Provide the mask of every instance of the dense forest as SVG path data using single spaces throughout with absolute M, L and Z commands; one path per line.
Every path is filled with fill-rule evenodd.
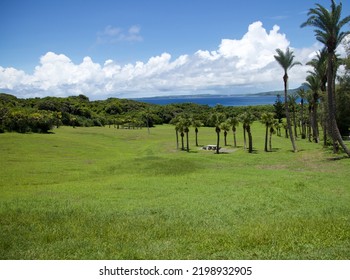
M 65 97 L 67 98 L 54 97 L 19 99 L 12 95 L 0 93 L 0 132 L 13 131 L 24 133 L 29 132 L 37 132 L 46 133 L 54 127 L 58 127 L 62 125 L 77 127 L 82 126 L 103 126 L 108 125 L 117 128 L 138 128 L 170 123 L 176 117 L 182 115 L 202 122 L 204 126 L 214 126 L 210 117 L 213 113 L 218 112 L 223 113 L 227 117 L 237 116 L 247 110 L 247 107 L 227 107 L 220 105 L 213 107 L 206 105 L 200 105 L 193 103 L 184 103 L 164 105 L 157 105 L 125 99 L 111 98 L 104 100 L 91 101 L 84 95 Z M 264 112 L 274 112 L 273 105 L 266 105 L 264 106 L 248 106 L 248 109 L 258 118 Z

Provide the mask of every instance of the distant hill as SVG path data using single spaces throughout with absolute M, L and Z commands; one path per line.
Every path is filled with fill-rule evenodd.
M 279 95 L 283 96 L 284 94 L 284 90 L 281 90 L 277 91 L 272 91 L 256 93 L 238 94 L 194 94 L 176 95 L 156 96 L 151 97 L 131 98 L 129 99 L 134 100 L 140 100 L 171 99 L 182 99 L 189 98 L 187 99 L 200 98 L 208 98 L 238 96 L 275 96 Z M 303 89 L 308 90 L 306 86 L 303 85 L 299 87 L 294 89 L 290 89 L 289 88 L 288 93 L 292 93 L 296 92 L 300 89 L 305 88 Z

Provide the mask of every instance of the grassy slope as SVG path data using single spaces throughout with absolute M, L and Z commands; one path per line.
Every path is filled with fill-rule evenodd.
M 300 139 L 297 143 L 301 151 L 295 155 L 291 151 L 291 144 L 287 139 L 274 136 L 273 141 L 275 152 L 263 153 L 264 127 L 257 123 L 252 126 L 256 154 L 248 154 L 241 148 L 232 153 L 217 155 L 193 147 L 190 153 L 176 151 L 174 127 L 160 126 L 151 130 L 151 134 L 147 135 L 147 130 L 118 130 L 111 128 L 78 128 L 62 127 L 47 135 L 31 134 L 0 134 L 0 256 L 4 259 L 350 259 L 350 207 L 349 160 L 329 161 L 330 154 L 319 146 Z M 199 144 L 214 144 L 217 136 L 212 128 L 201 128 L 199 134 Z M 242 145 L 241 128 L 239 128 L 238 144 Z M 190 143 L 194 143 L 193 130 Z M 232 144 L 232 135 L 228 139 Z

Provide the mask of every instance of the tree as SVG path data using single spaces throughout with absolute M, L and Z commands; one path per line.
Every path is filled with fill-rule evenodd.
M 277 118 L 281 124 L 282 122 L 282 120 L 285 116 L 285 109 L 283 104 L 281 100 L 281 96 L 278 94 L 276 98 L 276 100 L 274 104 L 273 103 L 275 114 L 275 118 Z
M 271 152 L 272 150 L 272 135 L 276 133 L 276 129 L 278 132 L 278 130 L 281 125 L 277 119 L 274 119 L 272 124 L 270 126 L 270 131 L 269 144 L 269 148 Z
M 338 93 L 336 97 L 337 109 L 336 113 L 337 121 L 339 128 L 340 132 L 344 135 L 348 136 L 350 132 L 349 130 L 350 126 L 350 41 L 348 38 L 344 44 L 345 49 L 347 54 L 346 58 L 342 61 L 345 68 L 345 72 L 342 76 L 338 78 L 339 84 Z
M 217 135 L 217 142 L 216 149 L 216 153 L 219 154 L 220 144 L 220 134 L 221 130 L 220 126 L 221 124 L 225 119 L 225 114 L 223 113 L 219 113 L 217 112 L 211 115 L 211 121 L 214 125 L 215 127 L 215 131 Z
M 198 128 L 204 125 L 203 124 L 200 120 L 193 120 L 192 123 L 192 125 L 195 129 L 195 139 L 196 145 L 198 148 Z
M 306 124 L 304 114 L 304 101 L 306 97 L 306 92 L 304 88 L 300 88 L 297 92 L 297 93 L 300 98 L 301 109 L 300 113 L 301 125 L 302 129 L 301 134 L 302 139 L 305 139 L 306 137 Z
M 301 63 L 293 60 L 295 57 L 292 50 L 291 52 L 289 48 L 287 48 L 286 52 L 281 51 L 283 50 L 277 49 L 276 51 L 278 55 L 273 56 L 283 69 L 284 71 L 283 82 L 284 80 L 284 86 L 285 108 L 285 112 L 287 121 L 287 125 L 289 133 L 289 136 L 292 143 L 293 151 L 297 153 L 297 150 L 291 126 L 288 103 L 287 94 L 288 78 L 288 70 L 297 65 L 301 65 Z
M 313 67 L 313 70 L 308 72 L 311 76 L 315 77 L 315 81 L 311 81 L 309 88 L 316 93 L 311 100 L 311 105 L 313 108 L 314 101 L 318 99 L 322 100 L 321 104 L 321 108 L 323 112 L 321 121 L 323 126 L 323 136 L 324 146 L 328 145 L 327 144 L 327 123 L 328 115 L 326 103 L 327 103 L 326 98 L 323 97 L 326 93 L 327 75 L 327 58 L 328 56 L 326 48 L 323 48 L 321 51 L 317 52 L 316 58 L 314 58 L 306 64 Z M 315 114 L 313 114 L 313 119 L 310 119 L 310 121 L 314 121 L 310 124 L 316 124 L 317 134 L 316 140 L 318 141 L 319 135 L 316 117 L 318 109 L 316 102 L 316 107 Z M 320 91 L 320 93 L 317 92 Z
M 229 122 L 227 120 L 226 122 L 222 122 L 220 125 L 220 127 L 223 131 L 224 129 L 224 141 L 226 147 L 227 145 L 227 137 L 228 131 L 229 131 L 231 126 Z
M 296 114 L 297 102 L 298 98 L 298 94 L 295 92 L 293 92 L 288 94 L 288 99 L 289 105 L 291 109 L 292 113 L 292 117 L 294 130 L 294 134 L 296 138 L 298 138 L 297 129 Z
M 261 123 L 263 123 L 264 124 L 266 129 L 265 136 L 265 142 L 264 151 L 267 152 L 268 152 L 268 141 L 269 129 L 273 126 L 274 118 L 274 114 L 272 113 L 263 113 L 261 116 Z
M 243 124 L 244 130 L 247 132 L 248 136 L 248 152 L 251 153 L 252 153 L 253 149 L 253 142 L 251 130 L 251 125 L 255 119 L 255 117 L 251 112 L 247 111 L 248 112 L 245 112 L 240 115 L 240 119 Z
M 236 134 L 236 128 L 239 124 L 239 122 L 238 118 L 234 117 L 227 119 L 228 122 L 231 126 L 233 134 L 234 143 L 234 147 L 237 147 Z
M 311 93 L 311 105 L 310 103 L 311 109 L 311 115 L 312 117 L 310 121 L 311 121 L 311 129 L 312 127 L 314 141 L 319 144 L 319 136 L 318 123 L 317 116 L 318 108 L 319 96 L 320 98 L 319 92 L 321 88 L 321 82 L 319 78 L 316 74 L 311 74 L 307 76 L 305 85 L 308 86 L 309 89 Z
M 344 26 L 350 22 L 350 16 L 341 19 L 342 7 L 342 3 L 337 5 L 334 0 L 331 0 L 331 9 L 329 10 L 317 3 L 315 8 L 311 8 L 308 13 L 308 19 L 300 26 L 303 27 L 310 26 L 315 27 L 315 31 L 316 39 L 322 43 L 326 47 L 328 55 L 327 58 L 327 89 L 328 111 L 328 121 L 329 129 L 333 142 L 333 152 L 336 153 L 337 149 L 336 143 L 338 142 L 341 146 L 346 154 L 350 157 L 350 151 L 345 144 L 342 138 L 339 130 L 337 124 L 335 110 L 335 90 L 334 83 L 336 72 L 335 70 L 336 66 L 336 49 L 346 36 L 350 34 L 350 31 L 341 31 Z

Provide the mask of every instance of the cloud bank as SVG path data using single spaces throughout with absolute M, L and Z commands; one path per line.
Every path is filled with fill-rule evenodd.
M 280 32 L 280 28 L 276 24 L 270 32 L 264 28 L 262 23 L 258 21 L 251 24 L 246 34 L 241 39 L 223 39 L 216 50 L 199 50 L 192 54 L 186 54 L 173 58 L 168 52 L 149 58 L 146 62 L 139 61 L 121 66 L 113 60 L 108 60 L 102 65 L 93 61 L 91 57 L 85 57 L 80 64 L 73 63 L 70 58 L 63 54 L 48 52 L 40 58 L 40 64 L 34 68 L 33 74 L 28 74 L 21 70 L 13 68 L 4 68 L 0 66 L 0 90 L 22 97 L 65 96 L 83 94 L 93 99 L 102 99 L 108 97 L 135 97 L 205 93 L 238 94 L 283 89 L 282 77 L 284 73 L 274 58 L 276 48 L 284 49 L 291 47 L 286 35 Z M 309 68 L 304 64 L 314 56 L 320 45 L 316 45 L 303 49 L 293 49 L 297 60 L 301 62 L 304 66 L 297 66 L 290 71 L 290 87 L 296 87 L 304 83 Z M 126 33 L 119 29 L 108 26 L 100 35 L 106 40 L 119 40 L 126 39 L 135 40 L 139 35 L 140 29 L 136 26 L 131 27 Z

